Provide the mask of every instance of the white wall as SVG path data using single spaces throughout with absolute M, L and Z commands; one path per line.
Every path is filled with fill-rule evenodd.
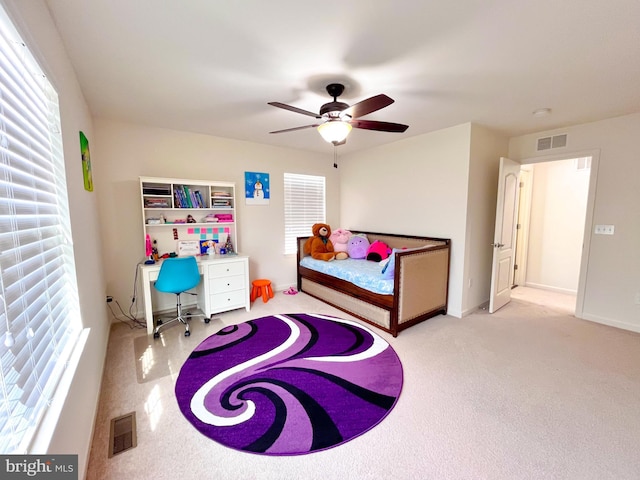
M 577 170 L 575 159 L 538 163 L 533 166 L 531 207 L 526 275 L 525 284 L 530 286 L 569 293 L 577 293 L 581 259 L 581 248 L 583 240 L 589 181 L 589 170 Z
M 82 322 L 89 335 L 58 419 L 50 419 L 53 423 L 53 435 L 49 438 L 43 431 L 38 437 L 38 449 L 32 453 L 62 453 L 79 455 L 79 479 L 84 477 L 93 430 L 93 425 L 98 401 L 109 328 L 105 298 L 104 273 L 99 253 L 101 248 L 100 222 L 96 215 L 98 191 L 102 185 L 100 179 L 95 179 L 95 193 L 84 191 L 79 141 L 79 130 L 87 134 L 93 154 L 94 133 L 91 117 L 72 68 L 45 3 L 39 0 L 25 1 L 2 0 L 25 40 L 58 92 L 60 104 L 69 201 Z M 99 166 L 100 159 L 92 156 L 92 165 Z
M 469 152 L 471 124 L 465 124 L 423 135 L 412 137 L 379 147 L 345 156 L 340 162 L 341 204 L 341 227 L 357 230 L 448 238 L 452 239 L 448 313 L 459 318 L 462 314 L 462 287 L 464 272 L 465 237 L 469 170 Z
M 235 182 L 237 197 L 238 244 L 240 253 L 250 255 L 250 278 L 269 278 L 278 290 L 296 284 L 295 254 L 284 256 L 284 217 L 283 174 L 287 172 L 326 176 L 327 182 L 327 222 L 332 225 L 338 224 L 340 195 L 337 170 L 333 168 L 332 150 L 328 148 L 327 155 L 317 154 L 203 135 L 116 122 L 103 119 L 95 119 L 95 140 L 92 144 L 92 154 L 101 160 L 99 167 L 94 169 L 94 176 L 102 185 L 98 196 L 103 240 L 102 256 L 106 267 L 106 290 L 127 311 L 131 302 L 137 263 L 143 260 L 145 254 L 139 184 L 139 176 L 150 176 Z M 271 197 L 269 206 L 247 206 L 244 202 L 244 171 L 270 173 Z M 142 315 L 142 298 L 138 297 L 137 307 Z
M 640 305 L 634 303 L 635 296 L 640 293 L 640 257 L 638 250 L 640 243 L 640 143 L 637 138 L 640 131 L 640 113 L 596 122 L 510 139 L 509 154 L 512 158 L 534 163 L 536 159 L 544 156 L 535 151 L 536 138 L 561 133 L 568 133 L 568 144 L 562 150 L 562 154 L 581 156 L 581 152 L 589 150 L 599 151 L 599 156 L 593 213 L 593 224 L 615 224 L 615 236 L 594 235 L 592 229 L 588 234 L 589 246 L 583 309 L 583 318 L 640 332 Z
M 499 162 L 500 157 L 506 156 L 508 149 L 508 138 L 484 127 L 473 124 L 471 131 L 469 185 L 468 200 L 466 221 L 467 225 L 465 250 L 465 273 L 462 287 L 464 292 L 463 303 L 463 314 L 471 313 L 489 300 L 490 293 L 493 249 L 496 209 Z
M 448 238 L 452 239 L 448 314 L 458 317 L 465 315 L 488 301 L 490 288 L 491 262 L 499 158 L 506 155 L 508 148 L 507 138 L 482 126 L 469 123 L 398 141 L 388 145 L 349 155 L 341 161 L 341 209 L 342 227 L 378 232 L 399 233 Z

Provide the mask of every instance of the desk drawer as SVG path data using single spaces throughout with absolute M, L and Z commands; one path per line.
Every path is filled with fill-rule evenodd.
M 236 275 L 244 275 L 244 262 L 239 261 L 237 262 L 209 265 L 208 268 L 208 277 L 213 278 L 224 277 Z
M 212 294 L 222 293 L 242 289 L 246 289 L 246 279 L 243 273 L 242 275 L 226 276 L 228 277 L 211 278 L 209 284 L 209 293 Z
M 210 295 L 210 299 L 212 310 L 212 312 L 219 312 L 237 308 L 245 307 L 246 290 L 242 289 L 243 290 L 237 290 L 224 293 L 219 293 Z

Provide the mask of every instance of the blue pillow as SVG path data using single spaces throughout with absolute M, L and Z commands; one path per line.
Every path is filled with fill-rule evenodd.
M 406 252 L 424 249 L 434 245 L 425 245 L 421 247 L 411 248 L 393 248 L 388 261 L 384 266 L 381 271 L 383 278 L 388 279 L 393 279 L 395 272 L 395 252 Z
M 394 278 L 395 270 L 395 253 L 403 249 L 393 248 L 388 260 L 381 271 L 383 278 L 390 279 Z

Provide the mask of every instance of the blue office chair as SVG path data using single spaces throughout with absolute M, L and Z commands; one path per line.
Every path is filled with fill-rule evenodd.
M 187 320 L 194 317 L 204 317 L 205 323 L 209 323 L 210 319 L 201 313 L 189 313 L 183 314 L 181 302 L 181 293 L 191 293 L 186 291 L 195 288 L 200 282 L 200 275 L 195 257 L 178 257 L 174 258 L 168 258 L 164 260 L 161 266 L 158 278 L 154 285 L 158 291 L 166 293 L 175 293 L 177 298 L 176 307 L 176 317 L 172 317 L 168 322 L 157 320 L 153 335 L 157 339 L 160 335 L 160 328 L 174 322 L 182 322 L 185 326 L 185 336 L 190 336 L 190 330 Z

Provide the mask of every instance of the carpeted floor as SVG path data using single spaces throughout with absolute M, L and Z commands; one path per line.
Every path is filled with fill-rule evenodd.
M 511 303 L 492 315 L 482 310 L 462 319 L 438 316 L 403 332 L 396 338 L 380 333 L 401 358 L 405 379 L 400 399 L 385 420 L 370 431 L 338 447 L 307 455 L 276 457 L 249 454 L 230 449 L 205 438 L 182 416 L 173 393 L 178 372 L 190 352 L 204 339 L 226 325 L 283 312 L 314 312 L 348 318 L 345 314 L 303 294 L 287 296 L 279 292 L 266 304 L 255 302 L 250 313 L 242 310 L 227 313 L 208 325 L 194 323 L 191 338 L 184 337 L 180 328 L 169 329 L 159 344 L 150 345 L 146 355 L 148 364 L 170 362 L 170 374 L 149 382 L 138 383 L 133 341 L 146 333 L 116 324 L 112 330 L 87 479 L 182 479 L 223 478 L 227 480 L 273 479 L 481 479 L 504 480 L 523 479 L 635 480 L 640 477 L 640 408 L 640 334 L 577 319 L 571 315 L 571 298 L 549 294 L 547 300 L 531 302 L 519 291 Z M 138 447 L 107 459 L 109 419 L 131 411 L 137 412 Z

